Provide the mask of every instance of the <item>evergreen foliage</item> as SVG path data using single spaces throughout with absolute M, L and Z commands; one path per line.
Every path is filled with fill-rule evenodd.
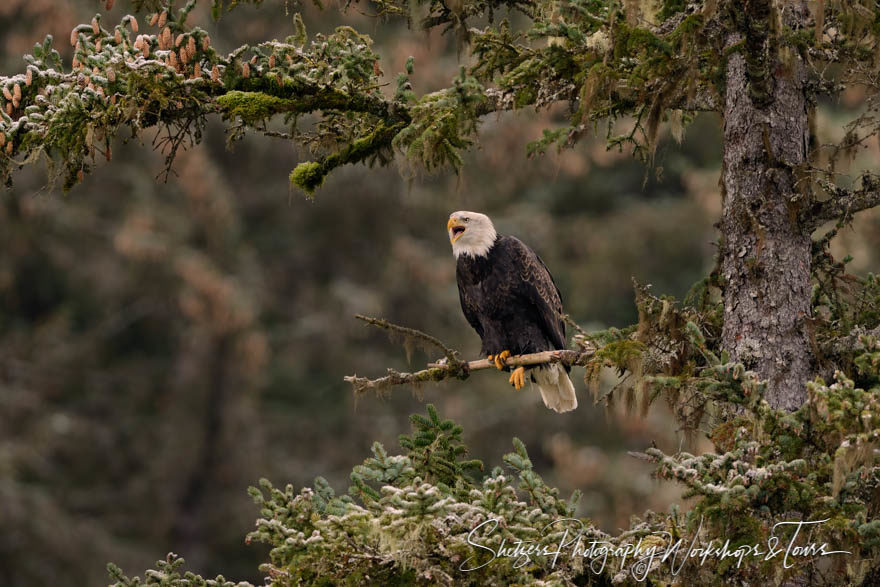
M 412 433 L 401 437 L 402 454 L 391 456 L 379 442 L 372 446 L 373 455 L 352 471 L 349 495 L 338 496 L 321 477 L 311 489 L 277 488 L 264 479 L 250 492 L 262 516 L 246 539 L 271 545 L 270 561 L 260 567 L 274 585 L 317 584 L 490 584 L 602 584 L 635 582 L 644 571 L 653 582 L 686 581 L 692 584 L 722 584 L 729 581 L 808 580 L 813 584 L 868 584 L 876 576 L 880 542 L 875 516 L 880 472 L 873 459 L 880 442 L 880 384 L 863 390 L 839 372 L 831 385 L 819 380 L 808 384 L 809 401 L 795 413 L 771 409 L 762 397 L 767 385 L 741 366 L 719 360 L 711 369 L 724 384 L 723 405 L 746 407 L 711 431 L 717 453 L 668 455 L 653 447 L 639 456 L 656 463 L 656 477 L 682 483 L 695 506 L 685 513 L 675 506 L 667 513 L 648 512 L 616 537 L 597 530 L 589 520 L 575 518 L 580 494 L 564 499 L 535 472 L 524 444 L 514 437 L 514 451 L 502 457 L 506 468 L 496 467 L 485 477 L 475 478 L 469 471 L 480 467 L 479 461 L 462 461 L 467 450 L 460 440 L 461 428 L 427 405 L 427 415 L 412 415 Z M 825 521 L 809 530 L 809 543 L 827 544 L 826 551 L 846 551 L 845 564 L 791 555 L 791 569 L 782 566 L 783 549 L 776 557 L 732 557 L 707 565 L 686 556 L 687 545 L 729 542 L 730 552 L 770 544 L 774 535 L 786 546 L 792 534 L 775 526 L 779 521 Z M 194 574 L 179 574 L 183 560 L 171 554 L 141 578 L 128 578 L 112 564 L 109 568 L 116 585 L 233 585 L 220 576 L 210 583 Z M 640 542 L 643 548 L 670 547 L 683 538 L 676 561 L 657 558 L 640 568 L 610 557 L 604 566 L 583 555 L 591 542 L 618 547 Z M 864 376 L 880 377 L 880 342 L 863 336 L 857 362 Z M 503 546 L 511 549 L 520 543 L 540 551 L 495 558 Z M 581 552 L 576 550 L 574 536 L 581 535 Z M 805 533 L 793 543 L 803 546 Z
M 528 3 L 511 0 L 458 2 L 385 0 L 375 3 L 379 16 L 404 16 L 412 24 L 412 16 L 426 10 L 418 26 L 458 32 L 475 59 L 447 88 L 419 96 L 408 81 L 415 65 L 410 58 L 392 96 L 382 91 L 381 68 L 370 37 L 347 27 L 309 37 L 299 13 L 293 16 L 294 33 L 283 39 L 242 46 L 225 56 L 217 52 L 205 30 L 186 24 L 197 0 L 176 9 L 174 1 L 135 1 L 134 8 L 145 11 L 147 24 L 141 32 L 136 16 L 126 15 L 115 25 L 105 24 L 101 14 L 71 32 L 70 43 L 76 49 L 71 67 L 63 63 L 51 37 L 35 45 L 24 74 L 1 78 L 0 123 L 0 174 L 8 182 L 15 167 L 45 159 L 69 188 L 94 167 L 98 155 L 110 159 L 109 143 L 126 126 L 134 136 L 154 126 L 168 134 L 159 144 L 170 166 L 179 148 L 201 140 L 206 116 L 219 113 L 228 119 L 231 140 L 240 139 L 244 131 L 268 132 L 265 122 L 278 116 L 290 127 L 287 137 L 309 148 L 318 160 L 301 164 L 290 176 L 291 182 L 311 195 L 331 170 L 348 163 L 387 163 L 396 148 L 413 164 L 428 170 L 461 165 L 461 153 L 473 144 L 481 117 L 493 112 L 568 102 L 571 113 L 564 127 L 546 130 L 529 152 L 543 152 L 549 145 L 570 146 L 603 123 L 609 147 L 629 148 L 642 159 L 652 160 L 661 123 L 669 125 L 678 137 L 695 112 L 720 109 L 726 54 L 747 48 L 741 44 L 725 50 L 725 29 L 738 24 L 738 11 L 714 2 L 599 2 L 592 0 Z M 847 86 L 863 86 L 874 94 L 875 26 L 858 2 L 818 3 L 811 30 L 773 29 L 771 41 L 810 58 L 813 95 L 835 95 Z M 831 162 L 856 153 L 878 130 L 872 97 L 867 112 L 849 124 L 845 141 L 822 151 Z M 822 193 L 835 194 L 843 188 L 831 169 L 811 166 L 798 172 L 815 177 L 817 194 L 805 193 L 799 209 L 813 213 L 822 205 Z M 752 67 L 753 93 L 760 93 L 768 64 L 760 58 Z M 528 16 L 528 26 L 517 31 L 509 17 L 497 22 L 496 12 Z M 215 18 L 240 3 L 210 0 Z M 861 191 L 871 191 L 877 179 L 869 173 L 860 178 Z M 311 129 L 301 115 L 320 111 L 320 122 Z M 836 218 L 854 211 L 841 207 L 821 213 Z M 469 25 L 487 18 L 481 29 Z

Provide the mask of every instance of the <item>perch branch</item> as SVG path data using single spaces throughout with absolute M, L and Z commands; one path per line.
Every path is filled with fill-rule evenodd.
M 521 366 L 527 366 L 547 363 L 560 362 L 570 365 L 577 364 L 577 360 L 585 353 L 573 350 L 556 350 L 552 351 L 546 351 L 530 354 L 512 356 L 505 360 L 505 365 L 514 367 Z M 491 368 L 496 368 L 494 361 L 489 361 L 488 359 L 474 360 L 467 363 L 468 370 L 479 370 Z M 446 368 L 445 363 L 428 363 L 428 368 Z M 590 358 L 594 351 L 588 351 Z
M 412 373 L 402 373 L 388 368 L 388 375 L 374 380 L 364 377 L 348 376 L 343 379 L 352 384 L 356 394 L 360 395 L 372 390 L 378 392 L 389 388 L 394 385 L 415 384 L 431 381 L 441 381 L 454 377 L 462 379 L 467 378 L 470 372 L 488 369 L 495 369 L 495 364 L 486 358 L 456 365 L 438 362 L 428 364 L 427 369 Z M 595 355 L 595 348 L 589 348 L 584 350 L 556 350 L 509 357 L 504 363 L 508 366 L 527 366 L 558 362 L 568 366 L 579 365 L 583 366 Z

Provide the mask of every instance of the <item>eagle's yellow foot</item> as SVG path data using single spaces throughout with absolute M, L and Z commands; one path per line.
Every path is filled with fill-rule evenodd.
M 511 356 L 510 352 L 509 350 L 505 350 L 500 353 L 496 355 L 488 355 L 488 361 L 493 362 L 498 370 L 502 370 L 505 365 L 505 359 Z
M 517 390 L 521 389 L 525 384 L 525 370 L 523 366 L 520 366 L 513 371 L 509 379 L 509 383 L 513 385 Z

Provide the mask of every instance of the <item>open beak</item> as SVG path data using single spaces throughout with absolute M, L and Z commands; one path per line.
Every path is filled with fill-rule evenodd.
M 447 226 L 450 236 L 450 241 L 454 243 L 462 236 L 465 231 L 465 227 L 462 223 L 461 225 L 456 218 L 450 218 L 448 222 Z

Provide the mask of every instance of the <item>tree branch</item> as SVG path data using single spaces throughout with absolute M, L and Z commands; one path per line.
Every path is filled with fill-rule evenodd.
M 429 363 L 426 369 L 412 373 L 400 372 L 389 368 L 385 377 L 371 379 L 354 375 L 344 377 L 345 381 L 352 384 L 355 394 L 360 395 L 369 391 L 380 393 L 396 385 L 417 384 L 433 381 L 437 382 L 452 378 L 466 379 L 472 371 L 476 371 L 496 368 L 495 363 L 485 359 L 466 362 L 439 362 Z M 596 348 L 588 348 L 583 350 L 555 350 L 509 357 L 504 363 L 508 367 L 530 366 L 553 363 L 561 363 L 568 366 L 578 365 L 583 366 L 595 355 Z M 443 349 L 447 356 L 458 356 L 457 352 L 447 347 L 437 339 L 420 331 L 392 324 L 387 321 L 358 315 L 357 318 L 374 325 L 410 336 L 418 337 Z
M 582 351 L 570 350 L 565 349 L 561 350 L 543 351 L 536 353 L 512 356 L 504 361 L 504 365 L 513 367 L 524 366 L 529 366 L 559 362 L 568 365 L 583 364 L 596 353 L 594 348 Z M 473 371 L 491 368 L 496 368 L 495 362 L 488 359 L 481 359 L 467 362 L 467 369 Z M 447 368 L 446 364 L 442 362 L 428 363 L 428 368 Z
M 26 73 L 0 78 L 0 181 L 9 182 L 14 169 L 48 157 L 69 189 L 96 165 L 98 155 L 111 159 L 110 143 L 124 126 L 135 135 L 155 125 L 173 134 L 165 165 L 170 165 L 178 148 L 201 141 L 209 114 L 233 119 L 231 139 L 239 139 L 247 128 L 266 133 L 265 121 L 280 113 L 292 128 L 286 135 L 320 156 L 292 171 L 290 181 L 310 194 L 334 168 L 350 163 L 390 161 L 395 148 L 431 170 L 445 165 L 461 166 L 461 153 L 475 142 L 481 117 L 528 106 L 542 108 L 561 101 L 580 106 L 582 123 L 605 117 L 618 118 L 650 101 L 665 109 L 716 110 L 719 102 L 711 83 L 693 66 L 694 42 L 710 46 L 709 15 L 670 18 L 667 29 L 638 29 L 639 41 L 615 42 L 617 17 L 599 8 L 566 11 L 560 19 L 532 13 L 531 4 L 517 0 L 497 0 L 462 6 L 466 13 L 453 13 L 443 3 L 432 5 L 432 16 L 440 15 L 458 30 L 468 17 L 504 6 L 518 9 L 535 19 L 531 31 L 539 37 L 568 40 L 541 47 L 506 25 L 473 30 L 471 51 L 482 63 L 463 70 L 450 87 L 418 97 L 411 89 L 412 62 L 399 78 L 395 95 L 383 94 L 383 75 L 369 37 L 345 26 L 328 35 L 316 35 L 310 42 L 299 14 L 294 17 L 296 33 L 284 40 L 242 46 L 225 56 L 217 53 L 206 30 L 185 24 L 193 3 L 178 11 L 164 10 L 161 20 L 154 14 L 143 32 L 133 16 L 124 16 L 117 25 L 80 24 L 70 34 L 74 57 L 68 69 L 50 36 L 25 57 Z M 319 111 L 322 122 L 313 133 L 297 132 L 298 115 Z M 642 92 L 633 92 L 633 81 L 646 77 L 646 71 L 636 65 L 646 51 L 653 64 Z M 674 91 L 664 92 L 664 104 L 654 101 L 656 86 L 684 76 Z M 379 2 L 380 12 L 400 13 L 405 3 L 389 0 Z M 139 0 L 141 6 L 160 7 L 154 0 Z M 577 73 L 595 69 L 586 82 Z M 677 50 L 686 45 L 691 49 L 680 57 Z M 589 100 L 582 90 L 590 82 Z
M 406 125 L 406 121 L 390 126 L 380 123 L 371 133 L 356 139 L 337 152 L 314 161 L 300 163 L 290 174 L 290 182 L 304 190 L 310 197 L 323 182 L 326 176 L 335 168 L 345 164 L 358 163 L 372 157 L 376 157 L 383 150 L 391 151 L 393 140 Z
M 339 165 L 362 161 L 390 150 L 393 137 L 411 121 L 406 103 L 386 97 L 376 90 L 381 83 L 370 39 L 345 26 L 308 44 L 304 28 L 288 42 L 268 41 L 255 46 L 244 45 L 224 57 L 215 50 L 206 31 L 185 25 L 186 10 L 177 12 L 153 34 L 140 33 L 136 19 L 127 15 L 110 31 L 95 25 L 78 25 L 72 32 L 70 41 L 75 50 L 71 70 L 67 70 L 50 37 L 26 57 L 27 73 L 0 79 L 0 180 L 9 180 L 11 172 L 20 165 L 38 160 L 41 153 L 56 160 L 65 174 L 65 188 L 76 184 L 94 165 L 95 154 L 110 154 L 106 147 L 124 125 L 135 134 L 156 125 L 176 136 L 167 159 L 172 160 L 177 146 L 200 141 L 207 115 L 219 113 L 227 119 L 241 119 L 241 128 L 263 129 L 265 120 L 282 113 L 296 126 L 296 115 L 317 111 L 333 121 L 320 138 L 322 144 L 348 144 L 314 164 L 310 174 L 296 176 L 319 183 L 315 167 L 326 172 Z
M 833 196 L 828 200 L 814 203 L 806 212 L 805 222 L 810 226 L 815 227 L 825 222 L 845 217 L 849 217 L 858 212 L 880 205 L 880 191 L 873 177 L 865 175 L 862 179 L 863 188 L 859 190 L 847 190 L 828 183 L 823 187 Z
M 682 96 L 679 101 L 673 103 L 668 107 L 691 112 L 719 112 L 721 109 L 718 96 L 716 92 L 708 88 L 701 88 L 696 90 L 693 96 Z
M 371 114 L 390 123 L 409 122 L 410 116 L 404 104 L 392 101 L 376 93 L 369 94 L 348 92 L 321 84 L 300 80 L 284 80 L 279 84 L 275 78 L 258 77 L 254 74 L 251 78 L 237 78 L 229 89 L 217 88 L 218 101 L 227 114 L 242 116 L 246 120 L 255 113 L 258 121 L 277 113 L 309 113 L 319 110 L 333 110 Z M 279 50 L 289 49 L 291 46 L 278 43 L 272 45 Z M 277 100 L 266 103 L 265 98 L 256 93 L 275 97 Z
M 871 329 L 867 329 L 862 326 L 856 326 L 849 334 L 829 341 L 824 345 L 822 349 L 825 354 L 836 356 L 844 355 L 864 348 L 861 344 L 861 336 L 870 336 L 876 338 L 880 338 L 880 326 Z

